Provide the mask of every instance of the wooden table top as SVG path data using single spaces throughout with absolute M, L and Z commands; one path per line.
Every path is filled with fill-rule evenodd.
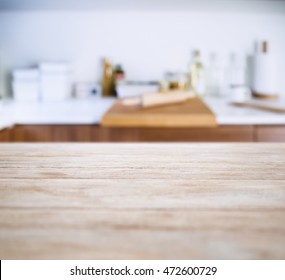
M 285 144 L 37 144 L 1 144 L 0 149 L 0 259 L 285 259 Z

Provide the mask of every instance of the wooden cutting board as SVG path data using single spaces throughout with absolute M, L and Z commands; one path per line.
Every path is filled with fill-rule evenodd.
M 215 115 L 201 99 L 197 98 L 192 98 L 187 101 L 182 103 L 169 105 L 150 108 L 142 108 L 138 105 L 129 106 L 125 106 L 121 100 L 117 101 L 112 107 L 104 116 L 102 120 L 102 125 L 109 127 L 213 127 L 217 126 Z

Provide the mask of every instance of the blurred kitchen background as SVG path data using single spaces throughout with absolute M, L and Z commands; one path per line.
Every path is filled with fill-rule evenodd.
M 285 141 L 285 1 L 278 0 L 106 0 L 0 0 L 0 141 L 15 142 L 85 141 L 89 142 L 172 141 L 243 141 L 247 142 L 266 141 Z M 151 125 L 136 123 L 131 124 L 103 122 L 104 116 L 119 98 L 137 97 L 147 93 L 165 92 L 168 96 L 173 89 L 172 94 L 186 92 L 196 96 L 211 110 L 216 124 L 186 123 Z

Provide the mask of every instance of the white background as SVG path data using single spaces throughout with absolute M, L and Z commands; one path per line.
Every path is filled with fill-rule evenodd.
M 112 279 L 116 280 L 125 279 L 139 280 L 156 279 L 177 279 L 181 280 L 186 279 L 197 279 L 202 280 L 206 279 L 221 280 L 235 280 L 248 279 L 269 280 L 267 279 L 281 280 L 285 280 L 285 273 L 284 269 L 285 261 L 190 261 L 129 261 L 124 261 L 2 261 L 2 280 L 13 280 L 17 279 L 26 280 L 52 280 L 91 279 Z M 99 268 L 123 268 L 126 266 L 133 269 L 140 268 L 151 268 L 162 271 L 167 266 L 191 267 L 200 266 L 217 266 L 218 272 L 213 276 L 167 276 L 162 273 L 158 273 L 153 276 L 104 276 L 70 276 L 70 270 L 76 266 L 79 268 L 86 268 L 90 267 Z
M 185 71 L 190 58 L 190 52 L 196 48 L 200 48 L 204 57 L 208 57 L 211 52 L 217 52 L 227 59 L 232 51 L 246 56 L 254 53 L 254 41 L 266 39 L 270 42 L 270 50 L 279 57 L 279 70 L 278 75 L 279 91 L 285 94 L 285 1 L 232 1 L 232 5 L 225 5 L 225 1 L 203 1 L 203 5 L 198 5 L 198 1 L 179 0 L 179 1 L 160 0 L 148 1 L 137 0 L 103 1 L 68 1 L 50 1 L 12 0 L 9 7 L 9 1 L 2 1 L 0 13 L 0 59 L 5 72 L 18 67 L 26 67 L 43 60 L 70 60 L 74 65 L 75 73 L 75 81 L 96 81 L 100 80 L 102 70 L 100 60 L 103 56 L 108 56 L 116 62 L 122 63 L 126 70 L 129 79 L 161 79 L 165 70 Z

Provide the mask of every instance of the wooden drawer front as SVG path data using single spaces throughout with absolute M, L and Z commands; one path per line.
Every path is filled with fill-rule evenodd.
M 258 142 L 285 142 L 285 126 L 257 126 L 256 129 L 256 137 Z
M 0 142 L 11 142 L 12 140 L 12 129 L 10 128 L 6 128 L 8 129 L 5 129 L 1 131 L 0 132 Z
M 254 128 L 251 126 L 222 126 L 214 128 L 107 128 L 94 125 L 58 125 L 54 126 L 50 125 L 35 125 L 33 126 L 16 126 L 10 133 L 9 137 L 3 133 L 1 137 L 7 141 L 20 142 L 254 142 Z
M 52 126 L 46 125 L 20 125 L 22 126 L 17 126 L 13 129 L 12 136 L 12 141 L 15 142 L 51 142 L 52 140 Z
M 253 126 L 221 126 L 214 128 L 169 128 L 165 129 L 157 128 L 158 129 L 152 128 L 141 129 L 139 137 L 140 141 L 145 142 L 158 142 L 162 141 L 169 142 L 254 142 L 254 130 Z
M 92 126 L 88 125 L 64 125 L 60 126 L 56 125 L 58 126 L 53 126 L 52 131 L 52 140 L 55 142 L 91 142 L 92 140 Z
M 93 126 L 77 125 L 24 125 L 22 126 L 17 126 L 13 129 L 12 136 L 12 141 L 17 142 L 87 142 L 92 141 L 92 132 Z

